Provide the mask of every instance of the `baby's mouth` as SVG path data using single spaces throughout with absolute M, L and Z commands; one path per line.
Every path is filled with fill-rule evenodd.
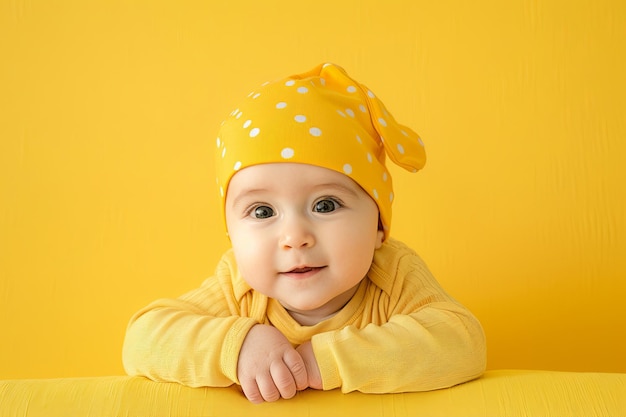
M 319 267 L 309 266 L 300 266 L 302 267 L 297 267 L 292 269 L 288 271 L 283 272 L 283 274 L 289 275 L 293 277 L 299 276 L 300 277 L 304 277 L 312 275 L 326 267 L 323 266 Z
M 291 273 L 304 273 L 309 272 L 315 269 L 317 269 L 313 267 L 298 267 L 300 268 L 296 268 L 290 271 L 287 272 Z

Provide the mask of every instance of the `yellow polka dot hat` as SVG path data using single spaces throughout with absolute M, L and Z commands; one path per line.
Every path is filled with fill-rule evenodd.
M 256 164 L 285 162 L 309 164 L 327 168 L 347 175 L 362 187 L 378 205 L 385 236 L 389 234 L 392 210 L 393 194 L 392 179 L 385 165 L 386 155 L 398 165 L 412 172 L 422 169 L 426 160 L 424 146 L 419 136 L 409 128 L 398 123 L 372 91 L 349 76 L 343 68 L 329 63 L 319 65 L 310 71 L 265 84 L 252 92 L 223 122 L 216 141 L 217 149 L 216 156 L 217 180 L 224 208 L 225 194 L 231 177 L 239 170 Z

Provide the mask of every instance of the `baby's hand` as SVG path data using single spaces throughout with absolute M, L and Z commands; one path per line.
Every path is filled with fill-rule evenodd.
M 302 390 L 308 387 L 307 369 L 301 356 L 291 345 L 284 335 L 278 330 L 272 326 L 259 324 L 252 327 L 245 339 L 239 355 L 237 374 L 245 395 L 252 403 L 260 403 L 264 401 L 276 401 L 281 397 L 287 399 L 292 398 L 298 390 Z
M 306 368 L 308 380 L 308 387 L 315 389 L 323 389 L 321 376 L 319 368 L 315 357 L 313 351 L 312 345 L 310 341 L 301 345 L 296 349 L 302 358 L 304 362 Z

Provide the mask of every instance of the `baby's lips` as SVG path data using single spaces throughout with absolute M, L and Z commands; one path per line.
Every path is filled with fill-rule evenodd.
M 295 267 L 288 271 L 285 272 L 288 273 L 306 273 L 314 270 L 321 269 L 324 267 L 304 266 L 297 266 L 299 267 Z

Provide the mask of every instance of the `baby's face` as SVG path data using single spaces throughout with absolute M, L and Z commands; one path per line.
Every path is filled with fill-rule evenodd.
M 336 313 L 352 296 L 370 268 L 374 252 L 382 244 L 383 232 L 378 230 L 378 208 L 374 201 L 351 179 L 345 175 L 328 169 L 310 165 L 290 163 L 273 163 L 248 167 L 235 174 L 230 182 L 226 198 L 226 221 L 235 256 L 242 276 L 252 288 L 278 301 L 302 324 L 316 323 Z

